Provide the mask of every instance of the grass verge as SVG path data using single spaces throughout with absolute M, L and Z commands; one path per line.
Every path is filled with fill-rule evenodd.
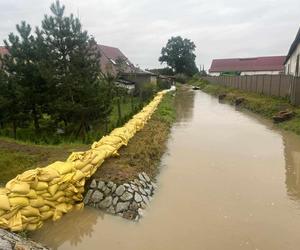
M 43 167 L 55 161 L 60 160 L 65 160 L 71 152 L 76 151 L 81 151 L 85 150 L 89 147 L 85 145 L 75 144 L 67 144 L 56 146 L 47 146 L 35 145 L 30 143 L 18 142 L 11 139 L 0 138 L 0 173 L 1 177 L 0 182 L 0 186 L 6 185 L 6 182 L 15 177 L 19 174 L 29 169 L 32 169 L 38 167 Z
M 255 93 L 246 92 L 241 90 L 227 87 L 216 84 L 211 84 L 206 81 L 202 80 L 199 80 L 190 82 L 191 85 L 199 87 L 203 91 L 210 94 L 217 96 L 221 94 L 227 94 L 224 100 L 233 104 L 236 99 L 240 97 L 244 98 L 244 102 L 240 103 L 240 107 L 251 111 L 259 114 L 266 118 L 270 119 L 280 111 L 288 109 L 295 112 L 295 116 L 291 120 L 280 123 L 276 125 L 281 128 L 295 133 L 300 135 L 300 108 L 294 106 L 290 104 L 288 99 L 284 98 L 267 96 Z
M 144 171 L 153 179 L 159 172 L 158 166 L 161 158 L 166 149 L 166 144 L 170 131 L 171 126 L 176 117 L 176 112 L 174 104 L 174 97 L 172 93 L 168 93 L 164 97 L 152 117 L 141 131 L 137 132 L 135 136 L 130 141 L 127 147 L 122 147 L 118 152 L 120 156 L 118 157 L 107 159 L 92 177 L 107 181 L 112 181 L 119 184 L 132 180 L 137 176 L 137 174 Z

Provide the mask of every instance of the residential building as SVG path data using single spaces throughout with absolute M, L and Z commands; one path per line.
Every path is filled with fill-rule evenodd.
M 289 75 L 300 76 L 300 28 L 299 28 L 298 32 L 293 42 L 290 47 L 289 51 L 284 64 L 285 64 L 285 73 Z
M 265 57 L 241 58 L 221 59 L 214 59 L 209 70 L 209 74 L 213 76 L 218 76 L 223 73 L 231 72 L 235 72 L 241 75 L 260 75 L 265 74 L 272 75 L 276 75 L 280 74 L 284 72 L 284 62 L 286 58 L 285 56 L 269 56 Z

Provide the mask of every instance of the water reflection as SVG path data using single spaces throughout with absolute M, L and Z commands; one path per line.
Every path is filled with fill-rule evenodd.
M 290 198 L 294 200 L 300 200 L 300 137 L 292 134 L 286 133 L 283 134 L 284 154 L 285 158 L 286 178 L 286 183 L 287 193 Z
M 56 222 L 49 221 L 44 225 L 43 230 L 39 230 L 31 234 L 38 241 L 50 246 L 51 244 L 51 249 L 55 250 L 59 248 L 65 241 L 69 241 L 71 246 L 76 246 L 81 243 L 82 240 L 93 236 L 94 230 L 93 228 L 97 222 L 97 220 L 103 219 L 104 214 L 97 211 L 97 210 L 88 207 L 81 211 L 76 211 L 65 215 L 64 218 Z
M 178 123 L 183 122 L 187 122 L 191 120 L 193 116 L 193 112 L 195 91 L 194 91 L 189 87 L 188 86 L 179 89 L 177 94 L 175 99 L 175 103 L 177 120 Z

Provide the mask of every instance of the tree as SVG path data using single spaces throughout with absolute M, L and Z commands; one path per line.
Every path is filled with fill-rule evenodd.
M 101 97 L 100 88 L 101 81 L 99 81 L 100 67 L 100 56 L 97 45 L 94 39 L 88 35 L 87 31 L 83 31 L 79 19 L 74 17 L 72 13 L 70 16 L 64 16 L 65 6 L 61 5 L 59 1 L 57 1 L 51 5 L 52 16 L 45 15 L 42 25 L 42 29 L 36 31 L 37 35 L 37 39 L 40 45 L 40 51 L 44 51 L 44 56 L 40 66 L 42 74 L 51 87 L 52 103 L 49 109 L 50 114 L 58 120 L 63 120 L 67 126 L 69 123 L 78 124 L 76 135 L 77 136 L 81 133 L 85 134 L 89 128 L 90 123 L 96 119 L 100 119 L 105 115 L 100 111 L 103 109 L 99 98 Z
M 12 33 L 9 34 L 8 40 L 3 40 L 8 50 L 9 54 L 4 56 L 2 61 L 3 65 L 3 69 L 7 76 L 6 86 L 2 87 L 8 92 L 6 97 L 10 96 L 9 100 L 14 107 L 14 112 L 18 112 L 16 113 L 12 113 L 10 119 L 12 119 L 15 135 L 16 126 L 17 124 L 16 117 L 19 112 L 17 111 L 22 111 L 23 113 L 21 117 L 34 120 L 33 121 L 36 132 L 39 130 L 39 122 L 42 112 L 42 107 L 45 83 L 40 74 L 37 64 L 38 61 L 35 44 L 35 39 L 33 35 L 31 35 L 31 27 L 23 21 L 20 25 L 16 25 L 18 34 L 16 35 Z M 19 100 L 22 104 L 16 104 Z M 14 101 L 10 98 L 17 98 Z M 21 110 L 16 106 L 21 106 Z
M 196 67 L 195 60 L 196 56 L 194 53 L 196 46 L 192 41 L 188 39 L 184 39 L 179 36 L 175 37 L 171 37 L 168 41 L 165 47 L 163 47 L 161 51 L 161 55 L 158 60 L 162 63 L 167 63 L 167 65 L 173 69 L 174 73 L 178 74 L 182 73 L 191 76 L 198 72 L 197 65 Z

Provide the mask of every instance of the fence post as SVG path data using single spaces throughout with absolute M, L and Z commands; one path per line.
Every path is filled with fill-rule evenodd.
M 281 94 L 280 95 L 281 87 L 281 73 L 279 76 L 279 84 L 278 95 L 280 98 Z
M 269 96 L 271 96 L 271 92 L 272 80 L 272 73 L 270 76 L 269 89 Z
M 265 75 L 263 75 L 262 82 L 262 93 L 260 94 L 264 94 L 264 90 L 265 80 Z

